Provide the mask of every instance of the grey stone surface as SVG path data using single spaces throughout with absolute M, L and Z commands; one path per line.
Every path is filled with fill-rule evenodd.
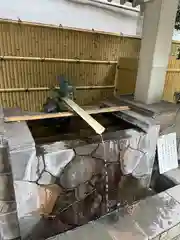
M 33 231 L 39 223 L 41 219 L 41 216 L 36 213 L 36 214 L 34 213 L 33 215 L 27 216 L 19 219 L 20 227 L 21 235 L 22 239 L 28 239 L 29 236 L 31 236 Z
M 117 214 L 119 215 L 122 213 L 112 213 L 107 216 L 103 217 L 94 223 L 98 226 L 100 224 L 104 226 L 107 230 L 112 239 L 119 239 L 137 240 L 144 240 L 148 239 L 148 236 L 146 235 L 135 221 L 133 221 L 131 217 L 127 215 L 125 216 L 118 216 L 117 218 Z
M 90 223 L 88 224 L 83 226 L 75 229 L 76 230 L 66 232 L 66 233 L 50 238 L 49 240 L 68 240 L 72 239 L 85 240 L 92 240 L 90 239 L 97 240 L 101 240 L 99 239 L 108 240 L 112 240 L 112 239 L 108 232 L 105 228 L 105 227 L 100 224 Z
M 168 111 L 169 112 L 178 108 L 178 106 L 172 103 L 166 102 L 167 101 L 162 101 L 157 103 L 149 104 L 142 103 L 138 101 L 134 101 L 134 97 L 131 95 L 127 95 L 125 96 L 121 96 L 121 98 L 120 99 L 127 103 L 131 104 L 132 106 L 137 107 L 140 109 L 144 109 L 142 110 L 147 111 L 152 114 L 151 115 L 151 116 L 155 114 L 163 113 Z
M 163 101 L 157 103 L 151 104 L 144 104 L 133 100 L 135 99 L 131 96 L 125 96 L 120 98 L 120 100 L 129 105 L 132 109 L 141 113 L 142 115 L 151 117 L 152 118 L 158 123 L 159 123 L 163 132 L 163 134 L 166 134 L 172 132 L 176 132 L 178 137 L 179 135 L 180 137 L 180 126 L 179 128 L 180 122 L 180 111 L 177 112 L 179 105 L 177 104 L 170 103 Z
M 166 189 L 166 193 L 173 197 L 174 199 L 180 203 L 180 185 L 178 185 L 174 187 L 167 190 Z
M 173 240 L 180 240 L 180 235 L 176 236 L 178 237 L 173 238 Z
M 15 239 L 19 237 L 20 237 L 20 231 L 18 218 L 16 206 L 16 198 L 14 189 L 13 180 L 12 170 L 10 166 L 9 148 L 7 140 L 2 140 L 1 138 L 0 149 L 1 147 L 0 157 L 1 161 L 0 184 L 0 235 L 0 239 L 8 240 L 9 239 Z M 4 165 L 6 167 L 1 167 Z
M 8 140 L 10 151 L 17 151 L 26 148 L 35 147 L 35 143 L 31 133 L 26 122 L 27 121 L 22 121 L 18 122 L 4 123 L 4 134 L 6 139 Z M 5 108 L 7 109 L 3 109 L 3 112 L 4 116 L 13 116 L 18 114 L 19 115 L 21 114 L 21 110 L 18 108 Z
M 36 158 L 36 151 L 35 147 L 31 148 L 21 149 L 17 151 L 14 151 L 10 152 L 11 160 L 12 169 L 14 180 L 22 180 L 24 177 L 26 173 L 26 169 L 29 161 L 32 157 Z
M 6 123 L 2 120 L 4 116 L 11 116 L 16 115 L 21 113 L 21 110 L 18 108 L 12 108 L 2 109 L 1 107 L 0 112 L 0 132 L 3 137 L 8 140 L 10 152 L 11 162 L 14 180 L 22 180 L 24 176 L 27 164 L 33 153 L 36 153 L 35 144 L 34 140 L 26 122 L 24 121 L 18 122 Z
M 180 222 L 180 204 L 176 201 L 169 195 L 164 192 L 159 194 L 141 201 L 136 205 L 135 206 L 131 214 L 132 219 L 138 223 L 138 224 L 144 232 L 148 235 L 149 239 L 153 239 L 154 238 L 160 234 L 168 230 L 176 225 Z
M 159 236 L 159 240 L 168 240 L 176 238 L 180 233 L 180 223 L 178 224 L 172 228 L 167 231 L 163 233 Z
M 5 135 L 9 143 L 10 149 L 10 151 L 16 151 L 25 148 L 27 148 L 35 146 L 35 143 L 30 131 L 28 127 L 26 122 L 22 121 L 21 122 L 5 123 Z
M 4 214 L 0 214 L 0 239 L 8 240 L 11 239 L 18 239 L 18 238 L 20 235 L 19 222 L 17 214 L 17 212 L 15 211 L 12 212 Z
M 100 240 L 98 239 L 108 240 L 119 239 L 124 240 L 128 239 L 129 240 L 148 240 L 148 237 L 142 231 L 136 223 L 131 220 L 128 216 L 125 218 L 120 217 L 118 220 L 114 222 L 113 220 L 108 217 L 110 216 L 105 216 L 105 217 L 100 220 L 101 221 L 92 222 L 79 228 L 51 238 L 48 240 L 71 240 L 69 239 L 89 240 L 93 239 L 94 240 Z
M 51 238 L 51 240 L 69 240 L 78 238 L 79 239 L 83 239 L 89 240 L 90 238 L 97 239 L 102 239 L 131 240 L 144 240 L 148 239 L 159 240 L 169 240 L 174 239 L 179 240 L 180 238 L 176 238 L 180 232 L 180 204 L 173 198 L 165 192 L 159 194 L 141 201 L 132 207 L 132 206 L 127 210 L 122 210 L 119 212 L 114 212 L 96 221 L 83 226 L 73 231 L 70 231 Z
M 165 173 L 164 172 L 164 176 L 165 176 L 171 180 L 176 184 L 180 184 L 180 168 L 176 168 L 178 169 L 174 169 L 169 171 Z
M 56 179 L 54 176 L 53 176 L 48 172 L 46 172 L 44 171 L 41 176 L 39 180 L 38 179 L 38 184 L 42 185 L 46 185 L 55 183 Z
M 9 174 L 8 174 L 5 173 L 0 175 L 0 200 L 3 201 L 14 201 L 15 198 L 14 193 L 13 178 L 11 173 Z
M 126 110 L 128 111 L 114 113 L 114 115 L 121 119 L 134 125 L 135 126 L 139 127 L 141 129 L 146 132 L 148 131 L 150 127 L 156 124 L 154 120 L 150 117 L 140 113 L 134 109 L 132 110 Z M 109 107 L 113 106 L 117 106 L 121 102 L 122 105 L 122 99 L 117 97 L 109 100 L 103 101 L 103 103 L 105 106 L 109 106 Z M 129 105 L 129 102 L 125 104 Z M 131 105 L 130 106 L 131 108 Z

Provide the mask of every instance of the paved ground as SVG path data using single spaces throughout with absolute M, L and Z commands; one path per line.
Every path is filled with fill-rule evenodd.
M 180 240 L 180 234 L 179 236 L 173 239 L 174 240 Z

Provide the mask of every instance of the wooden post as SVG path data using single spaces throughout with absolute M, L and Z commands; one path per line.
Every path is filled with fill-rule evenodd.
M 21 239 L 20 234 L 20 230 L 18 218 L 15 194 L 13 182 L 13 178 L 10 160 L 8 143 L 6 140 L 2 139 L 0 141 L 0 239 L 5 240 L 12 240 L 14 239 L 19 240 Z

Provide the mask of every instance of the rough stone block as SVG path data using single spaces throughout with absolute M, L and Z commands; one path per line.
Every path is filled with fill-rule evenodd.
M 35 147 L 34 147 L 27 149 L 23 149 L 20 151 L 16 151 L 10 152 L 11 163 L 12 167 L 13 176 L 14 180 L 23 180 L 25 175 L 27 166 L 30 160 L 32 160 L 33 157 L 36 158 L 36 151 Z

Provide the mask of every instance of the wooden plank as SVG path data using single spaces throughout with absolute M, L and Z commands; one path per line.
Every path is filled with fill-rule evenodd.
M 76 115 L 72 112 L 60 112 L 58 113 L 41 114 L 31 115 L 22 115 L 12 116 L 4 117 L 4 121 L 7 122 L 25 121 L 36 120 L 46 119 L 57 118 L 73 116 Z M 91 114 L 108 113 L 122 111 L 128 110 L 130 108 L 127 106 L 118 106 L 116 107 L 112 107 L 100 108 L 96 108 L 88 110 L 85 111 L 89 114 Z
M 97 134 L 102 134 L 105 130 L 105 128 L 91 116 L 83 109 L 73 101 L 70 99 L 66 97 L 62 98 L 61 98 L 68 106 L 69 107 L 85 121 L 87 121 L 85 122 L 94 129 Z

